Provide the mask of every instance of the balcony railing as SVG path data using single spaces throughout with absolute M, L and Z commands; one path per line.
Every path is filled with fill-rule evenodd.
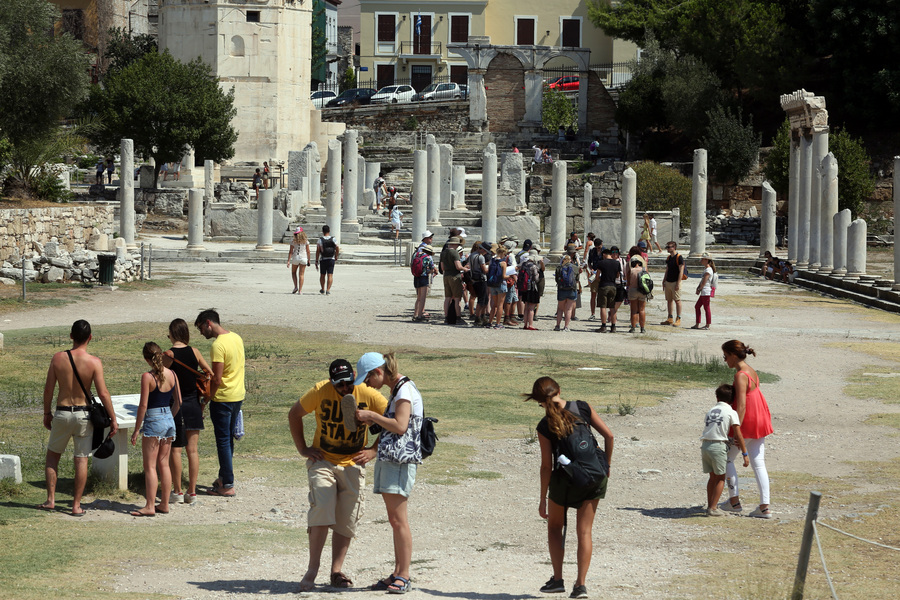
M 402 41 L 400 45 L 400 55 L 442 55 L 442 46 L 441 42 L 428 42 L 406 41 Z

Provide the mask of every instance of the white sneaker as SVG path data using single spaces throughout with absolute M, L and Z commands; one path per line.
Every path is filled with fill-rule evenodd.
M 758 507 L 752 511 L 748 516 L 756 518 L 769 519 L 773 518 L 772 512 L 768 508 L 763 511 Z
M 184 503 L 187 504 L 193 504 L 193 503 L 197 502 L 197 497 L 196 493 L 194 494 L 184 494 Z
M 726 514 L 722 511 L 716 508 L 708 508 L 706 512 L 707 517 L 721 517 L 725 515 Z
M 185 501 L 183 493 L 177 494 L 172 492 L 170 496 L 170 503 L 180 504 L 184 504 Z
M 732 506 L 730 499 L 726 499 L 726 500 L 718 505 L 718 508 L 723 511 L 733 513 L 741 513 L 743 509 L 740 503 L 736 506 Z

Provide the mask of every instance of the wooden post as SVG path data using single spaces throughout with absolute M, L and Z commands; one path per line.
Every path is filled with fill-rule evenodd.
M 810 493 L 810 498 L 800 550 L 791 600 L 802 600 L 809 559 L 814 532 L 813 529 L 813 523 L 817 518 L 818 509 L 821 498 L 821 493 L 814 491 Z

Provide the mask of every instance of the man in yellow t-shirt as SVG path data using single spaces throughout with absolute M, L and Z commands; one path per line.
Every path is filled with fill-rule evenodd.
M 212 308 L 200 313 L 195 321 L 195 326 L 206 339 L 214 339 L 211 351 L 211 361 L 212 370 L 210 416 L 215 434 L 219 466 L 219 476 L 208 491 L 210 495 L 231 497 L 235 496 L 233 465 L 234 441 L 233 433 L 245 394 L 244 376 L 245 372 L 245 357 L 242 337 L 221 327 L 218 313 Z
M 292 436 L 299 453 L 307 459 L 309 494 L 311 505 L 308 515 L 309 554 L 309 568 L 300 583 L 300 592 L 313 590 L 328 532 L 332 528 L 332 557 L 330 586 L 344 588 L 352 587 L 352 581 L 340 571 L 364 507 L 365 465 L 376 458 L 377 442 L 366 448 L 367 426 L 358 423 L 355 432 L 346 427 L 341 402 L 342 397 L 351 394 L 355 399 L 357 408 L 374 411 L 383 414 L 387 407 L 387 399 L 378 391 L 364 384 L 355 386 L 352 365 L 342 358 L 330 363 L 329 378 L 314 385 L 289 411 L 289 423 Z M 312 445 L 308 446 L 304 437 L 303 416 L 315 413 L 316 428 Z

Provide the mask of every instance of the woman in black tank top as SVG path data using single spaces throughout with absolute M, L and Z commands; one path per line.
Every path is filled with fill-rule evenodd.
M 204 429 L 204 410 L 207 400 L 198 397 L 195 371 L 212 372 L 199 350 L 189 346 L 190 331 L 186 322 L 180 318 L 172 321 L 169 326 L 169 338 L 173 345 L 165 354 L 164 359 L 166 363 L 177 375 L 182 398 L 182 410 L 175 416 L 176 436 L 170 456 L 170 466 L 173 482 L 173 494 L 172 501 L 178 503 L 184 502 L 191 503 L 196 499 L 196 485 L 199 469 L 198 443 L 200 430 Z M 182 489 L 182 450 L 187 448 L 189 482 L 186 495 Z M 186 367 L 171 359 L 176 359 L 188 367 Z

